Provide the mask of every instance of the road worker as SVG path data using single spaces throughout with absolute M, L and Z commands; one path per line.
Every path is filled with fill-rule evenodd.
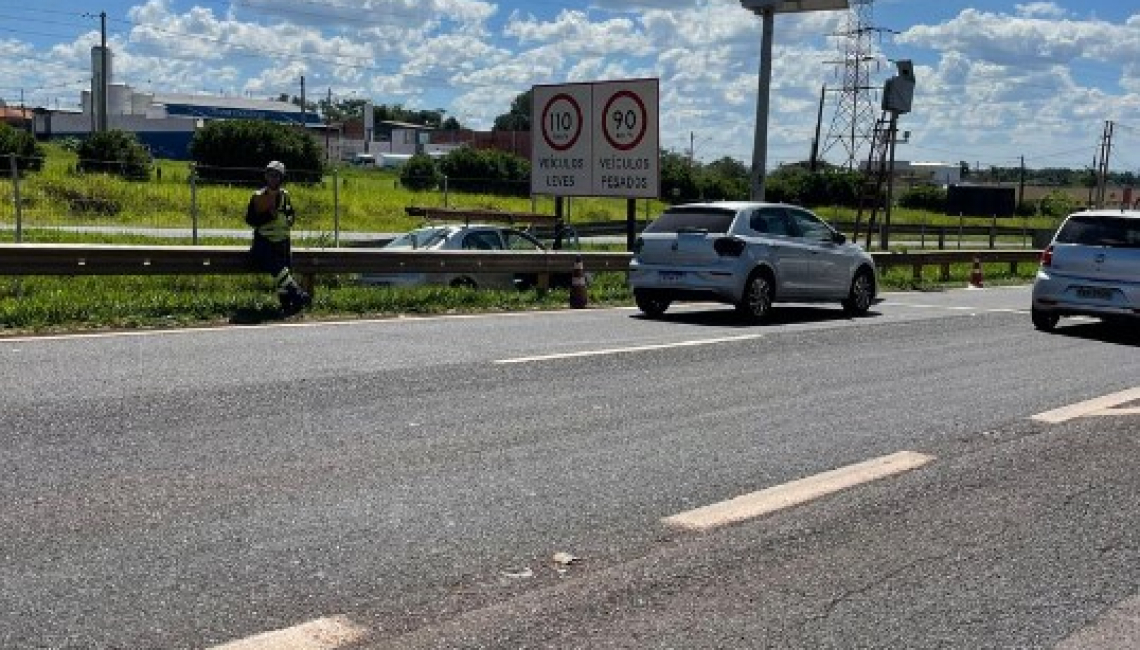
M 298 283 L 292 274 L 290 231 L 295 219 L 295 214 L 288 192 L 282 187 L 285 175 L 285 165 L 278 161 L 270 161 L 265 170 L 265 185 L 252 194 L 247 207 L 246 222 L 254 229 L 251 255 L 258 268 L 272 274 L 282 313 L 286 316 L 291 316 L 311 305 L 311 297 Z

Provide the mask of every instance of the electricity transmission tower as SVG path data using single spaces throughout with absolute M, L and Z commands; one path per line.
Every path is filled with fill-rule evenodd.
M 840 147 L 843 156 L 839 164 L 851 170 L 858 169 L 858 160 L 866 158 L 865 150 L 870 145 L 879 111 L 876 102 L 878 89 L 871 86 L 871 72 L 880 68 L 880 58 L 877 54 L 876 41 L 882 34 L 891 30 L 874 27 L 872 23 L 872 0 L 851 0 L 845 26 L 833 36 L 838 38 L 842 60 L 829 62 L 837 67 L 837 76 L 841 77 L 841 87 L 834 90 L 839 96 L 828 132 L 821 148 L 821 157 L 836 147 Z

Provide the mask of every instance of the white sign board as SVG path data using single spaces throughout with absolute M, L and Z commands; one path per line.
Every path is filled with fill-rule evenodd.
M 660 176 L 659 156 L 658 79 L 635 80 L 533 87 L 533 130 L 539 131 L 533 138 L 531 190 L 533 194 L 564 196 L 607 196 L 637 198 L 655 198 L 659 196 Z

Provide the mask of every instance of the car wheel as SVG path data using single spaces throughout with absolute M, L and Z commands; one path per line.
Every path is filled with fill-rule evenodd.
M 671 304 L 671 300 L 665 298 L 658 294 L 642 290 L 634 290 L 634 296 L 637 307 L 641 311 L 648 317 L 655 318 L 662 316 Z
M 748 321 L 754 323 L 762 323 L 769 317 L 772 309 L 773 295 L 773 286 L 771 278 L 767 272 L 763 271 L 753 272 L 746 283 L 744 293 L 740 302 L 736 304 L 736 311 Z
M 1041 331 L 1050 332 L 1055 328 L 1059 321 L 1059 316 L 1056 314 L 1044 312 L 1035 308 L 1031 308 L 1031 317 L 1034 327 Z
M 864 269 L 857 272 L 851 284 L 848 297 L 841 302 L 846 313 L 851 316 L 863 316 L 869 311 L 874 293 L 874 282 L 870 272 Z
M 450 282 L 450 286 L 453 288 L 461 288 L 476 289 L 478 285 L 471 277 L 457 277 Z

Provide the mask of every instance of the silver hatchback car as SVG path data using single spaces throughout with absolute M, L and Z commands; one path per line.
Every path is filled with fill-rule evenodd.
M 850 315 L 864 315 L 876 300 L 878 279 L 873 257 L 808 210 L 794 205 L 753 202 L 718 202 L 672 206 L 646 228 L 637 242 L 630 268 L 630 282 L 638 308 L 649 317 L 661 316 L 675 300 L 711 300 L 735 305 L 739 313 L 751 322 L 761 322 L 769 316 L 773 302 L 840 302 Z
M 1031 316 L 1034 327 L 1049 332 L 1057 325 L 1061 316 L 1084 315 L 1110 319 L 1140 319 L 1140 211 L 1092 210 L 1072 214 L 1062 224 L 1050 245 L 1043 251 L 1032 294 Z

